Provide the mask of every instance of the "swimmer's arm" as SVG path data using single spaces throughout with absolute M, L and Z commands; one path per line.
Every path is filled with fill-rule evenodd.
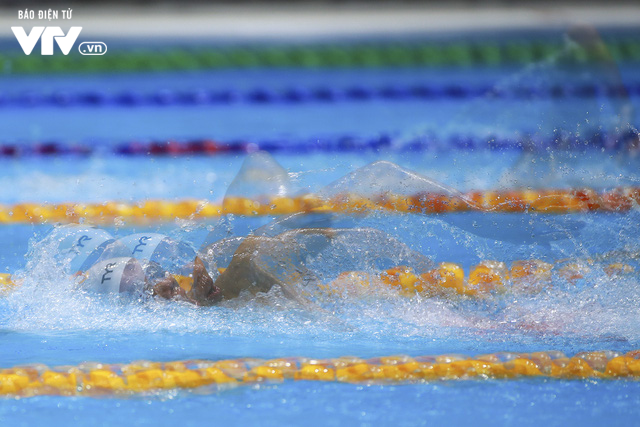
M 273 286 L 279 286 L 286 298 L 297 303 L 308 312 L 320 316 L 333 328 L 343 331 L 352 329 L 351 327 L 303 295 L 299 290 L 299 283 L 288 283 L 280 279 L 257 263 L 256 257 L 247 256 L 247 250 L 255 250 L 258 242 L 252 241 L 250 237 L 245 240 L 246 245 L 238 249 L 238 256 L 234 256 L 228 267 L 218 278 L 214 284 L 222 290 L 223 300 L 238 297 L 244 290 L 254 294 L 271 290 Z M 320 232 L 320 234 L 326 235 L 331 233 Z M 305 231 L 305 234 L 316 233 Z M 299 277 L 292 273 L 291 277 Z M 282 242 L 278 244 L 287 244 Z
M 193 276 L 193 284 L 190 290 L 185 294 L 183 299 L 200 306 L 207 306 L 212 305 L 220 300 L 220 293 L 207 271 L 202 260 L 197 256 L 194 263 Z
M 223 299 L 230 299 L 238 297 L 244 291 L 248 291 L 254 294 L 260 292 L 268 292 L 273 285 L 280 285 L 281 281 L 272 274 L 264 269 L 256 265 L 256 252 L 263 250 L 268 250 L 268 247 L 277 243 L 271 238 L 248 236 L 241 244 L 236 251 L 230 263 L 224 272 L 215 280 L 215 285 L 221 289 Z
M 267 266 L 260 264 L 258 252 L 265 251 L 270 255 L 286 258 L 285 262 L 290 261 L 296 256 L 299 249 L 297 243 L 289 238 L 293 234 L 309 236 L 314 235 L 322 236 L 331 240 L 339 234 L 337 229 L 301 229 L 289 231 L 272 238 L 250 236 L 246 238 L 238 248 L 227 268 L 222 272 L 215 282 L 215 286 L 221 289 L 223 300 L 238 297 L 244 290 L 254 294 L 261 292 L 267 293 L 274 286 L 279 286 L 285 297 L 297 303 L 309 312 L 321 315 L 330 326 L 339 330 L 352 330 L 351 326 L 346 324 L 335 316 L 301 294 L 298 282 L 302 280 L 298 271 L 290 275 L 291 283 L 283 281 L 270 271 Z M 314 247 L 315 251 L 321 249 L 322 245 Z M 295 262 L 290 267 L 295 268 Z M 299 266 L 302 271 L 303 266 Z
M 238 248 L 226 270 L 216 280 L 215 285 L 221 289 L 223 298 L 228 299 L 237 297 L 244 291 L 248 291 L 254 294 L 261 292 L 267 292 L 275 285 L 280 286 L 287 297 L 303 304 L 309 303 L 295 288 L 296 284 L 285 282 L 270 271 L 268 266 L 260 265 L 259 251 L 266 256 L 272 255 L 283 259 L 279 261 L 290 262 L 295 256 L 299 249 L 295 241 L 289 238 L 295 235 L 317 235 L 332 239 L 335 235 L 335 230 L 329 229 L 299 229 L 286 232 L 273 238 L 248 236 Z M 291 268 L 297 268 L 292 262 Z M 292 273 L 291 277 L 299 277 Z

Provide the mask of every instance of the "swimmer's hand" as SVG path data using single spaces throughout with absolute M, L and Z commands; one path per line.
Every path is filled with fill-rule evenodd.
M 152 296 L 157 297 L 164 299 L 171 300 L 183 300 L 194 304 L 198 303 L 191 298 L 190 298 L 184 290 L 179 285 L 173 276 L 169 276 L 159 280 L 153 285 L 152 290 Z
M 184 294 L 197 305 L 204 306 L 208 306 L 220 301 L 222 298 L 222 292 L 214 283 L 211 277 L 207 272 L 203 262 L 198 256 L 194 262 L 193 277 L 194 281 L 191 290 L 187 293 Z

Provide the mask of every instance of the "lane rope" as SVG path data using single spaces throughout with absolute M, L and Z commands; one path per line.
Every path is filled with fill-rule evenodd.
M 182 91 L 167 89 L 145 92 L 134 90 L 125 90 L 114 92 L 90 90 L 82 92 L 58 91 L 51 93 L 25 92 L 1 96 L 0 101 L 0 108 L 25 107 L 104 107 L 108 106 L 125 107 L 158 107 L 251 104 L 257 105 L 268 104 L 299 104 L 345 102 L 439 100 L 437 99 L 466 99 L 482 97 L 489 99 L 522 99 L 527 100 L 544 99 L 583 99 L 603 97 L 618 98 L 640 95 L 640 84 L 632 83 L 616 86 L 609 86 L 592 83 L 572 84 L 532 85 L 520 84 L 516 87 L 497 88 L 490 85 L 475 85 L 450 83 L 445 85 L 425 84 L 382 86 L 366 86 L 362 85 L 346 87 L 321 86 L 313 87 L 291 87 L 278 89 L 264 88 L 255 88 L 246 90 L 212 89 L 205 89 Z
M 167 200 L 149 200 L 137 202 L 111 201 L 100 203 L 66 203 L 56 204 L 22 203 L 11 205 L 0 205 L 0 224 L 33 223 L 77 223 L 86 221 L 93 224 L 166 222 L 179 219 L 206 220 L 229 214 L 244 216 L 276 216 L 297 213 L 311 213 L 330 212 L 359 214 L 375 210 L 384 210 L 407 213 L 440 214 L 459 212 L 558 214 L 571 213 L 601 212 L 624 213 L 640 206 L 640 187 L 623 187 L 600 192 L 592 189 L 556 189 L 489 191 L 473 191 L 457 196 L 433 193 L 421 193 L 407 196 L 387 193 L 369 197 L 353 194 L 339 194 L 327 200 L 312 194 L 295 197 L 265 197 L 259 200 L 240 197 L 228 197 L 220 204 L 204 200 L 187 199 L 175 201 Z
M 471 357 L 457 354 L 413 357 L 400 355 L 367 359 L 349 356 L 330 359 L 316 359 L 293 357 L 268 360 L 248 358 L 215 361 L 193 360 L 166 362 L 139 361 L 128 364 L 108 364 L 88 362 L 75 366 L 50 367 L 39 364 L 19 366 L 0 370 L 0 395 L 28 397 L 42 395 L 75 396 L 122 396 L 179 389 L 215 392 L 222 388 L 261 383 L 282 383 L 288 381 L 318 381 L 363 384 L 406 384 L 439 381 L 485 379 L 511 380 L 525 378 L 549 378 L 583 380 L 604 379 L 635 379 L 640 377 L 640 349 L 623 354 L 613 351 L 598 351 L 579 353 L 570 358 L 558 351 L 527 353 L 502 352 Z
M 408 67 L 422 66 L 441 67 L 455 66 L 459 67 L 521 65 L 543 60 L 564 48 L 561 40 L 527 39 L 512 39 L 506 43 L 490 41 L 414 42 L 373 44 L 284 46 L 245 46 L 189 49 L 178 47 L 161 51 L 139 49 L 92 57 L 91 61 L 74 52 L 69 56 L 55 55 L 48 57 L 37 55 L 26 56 L 19 52 L 0 55 L 0 68 L 13 73 L 42 73 L 180 70 L 246 68 L 278 68 L 301 67 L 309 68 Z M 605 41 L 608 50 L 616 61 L 633 62 L 640 61 L 640 43 L 636 36 L 609 36 Z
M 319 291 L 335 295 L 369 296 L 390 289 L 401 296 L 410 298 L 419 295 L 426 297 L 454 297 L 458 295 L 481 298 L 494 294 L 515 293 L 533 295 L 551 287 L 553 278 L 558 276 L 573 285 L 595 270 L 600 270 L 608 276 L 617 278 L 635 273 L 636 268 L 628 263 L 607 261 L 604 255 L 586 259 L 566 259 L 551 263 L 536 259 L 514 261 L 509 268 L 505 262 L 486 260 L 470 267 L 467 276 L 463 267 L 459 264 L 451 262 L 442 262 L 434 269 L 421 273 L 406 266 L 397 266 L 378 273 L 363 271 L 345 271 L 332 281 L 320 286 Z M 0 273 L 0 297 L 8 295 L 22 284 L 21 280 L 13 278 L 10 273 Z M 183 276 L 180 284 L 187 292 L 191 289 L 193 278 Z M 225 268 L 218 268 L 222 273 Z
M 640 138 L 635 131 L 613 135 L 601 132 L 584 137 L 567 136 L 559 132 L 552 139 L 517 139 L 489 135 L 479 136 L 468 134 L 454 134 L 442 137 L 434 135 L 409 138 L 384 133 L 368 137 L 362 137 L 353 135 L 321 136 L 295 139 L 289 138 L 265 138 L 258 140 L 246 139 L 223 141 L 213 139 L 161 140 L 135 140 L 117 143 L 99 139 L 76 142 L 50 140 L 40 142 L 0 143 L 0 157 L 10 157 L 77 155 L 83 156 L 109 154 L 123 156 L 204 156 L 262 151 L 289 154 L 380 151 L 401 152 L 428 152 L 460 150 L 521 151 L 544 151 L 549 149 L 622 151 L 640 149 Z
M 635 267 L 623 262 L 606 263 L 596 267 L 593 259 L 580 260 L 572 259 L 561 260 L 553 264 L 537 259 L 513 261 L 510 268 L 503 262 L 487 260 L 470 267 L 468 277 L 460 264 L 449 262 L 442 262 L 436 268 L 421 274 L 406 266 L 400 266 L 388 269 L 378 275 L 362 271 L 344 272 L 323 288 L 330 293 L 339 294 L 372 295 L 378 289 L 392 288 L 404 297 L 412 297 L 416 295 L 451 297 L 458 295 L 477 298 L 483 298 L 493 294 L 515 293 L 533 295 L 551 287 L 553 277 L 557 276 L 574 285 L 597 268 L 601 268 L 604 273 L 610 277 L 620 277 L 635 273 Z

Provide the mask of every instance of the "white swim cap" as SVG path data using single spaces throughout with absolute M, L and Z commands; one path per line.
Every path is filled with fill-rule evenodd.
M 130 251 L 129 255 L 140 260 L 147 260 L 157 264 L 163 269 L 172 274 L 176 274 L 187 276 L 191 274 L 193 269 L 193 264 L 196 254 L 193 248 L 185 242 L 176 241 L 165 235 L 154 233 L 138 233 L 121 238 L 119 242 L 126 246 Z
M 100 261 L 88 269 L 84 274 L 84 278 L 80 283 L 80 287 L 86 290 L 102 294 L 111 293 L 126 293 L 140 295 L 144 294 L 146 285 L 145 274 L 142 266 L 135 258 L 127 257 L 118 257 Z
M 106 231 L 90 226 L 75 224 L 70 224 L 54 228 L 47 238 L 57 244 L 57 258 L 59 262 L 68 267 L 69 273 L 73 274 L 79 271 L 84 271 L 101 259 L 105 259 L 125 256 L 129 255 L 126 247 L 117 241 Z

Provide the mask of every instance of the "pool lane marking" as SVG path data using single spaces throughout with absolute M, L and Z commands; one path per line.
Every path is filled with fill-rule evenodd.
M 500 380 L 511 380 L 527 378 L 551 378 L 569 380 L 595 380 L 635 379 L 640 377 L 640 349 L 625 354 L 614 351 L 599 351 L 585 352 L 569 357 L 558 351 L 527 353 L 502 352 L 471 357 L 457 354 L 413 357 L 400 355 L 367 359 L 349 356 L 330 359 L 315 359 L 300 357 L 291 357 L 268 360 L 249 358 L 216 361 L 194 360 L 166 362 L 139 361 L 128 364 L 105 364 L 97 362 L 88 362 L 75 366 L 50 367 L 40 364 L 25 365 L 0 370 L 0 395 L 28 397 L 43 395 L 76 396 L 124 396 L 180 389 L 214 392 L 228 387 L 265 383 L 281 383 L 291 381 L 312 381 L 363 384 L 417 384 L 438 381 L 491 379 Z
M 326 212 L 350 214 L 365 214 L 374 211 L 387 211 L 403 213 L 432 214 L 447 214 L 456 212 L 562 214 L 595 212 L 624 213 L 637 209 L 640 204 L 640 187 L 622 187 L 599 192 L 590 188 L 569 189 L 514 190 L 494 191 L 473 191 L 453 195 L 434 193 L 420 193 L 409 195 L 387 193 L 370 196 L 346 193 L 338 194 L 328 199 L 312 194 L 295 197 L 265 196 L 258 199 L 239 197 L 226 197 L 222 203 L 193 199 L 177 200 L 107 201 L 103 203 L 71 203 L 47 204 L 26 202 L 9 205 L 0 205 L 0 224 L 38 223 L 68 223 L 87 222 L 96 224 L 169 222 L 181 219 L 198 220 L 214 219 L 229 214 L 244 216 L 277 216 L 298 213 L 321 213 Z

